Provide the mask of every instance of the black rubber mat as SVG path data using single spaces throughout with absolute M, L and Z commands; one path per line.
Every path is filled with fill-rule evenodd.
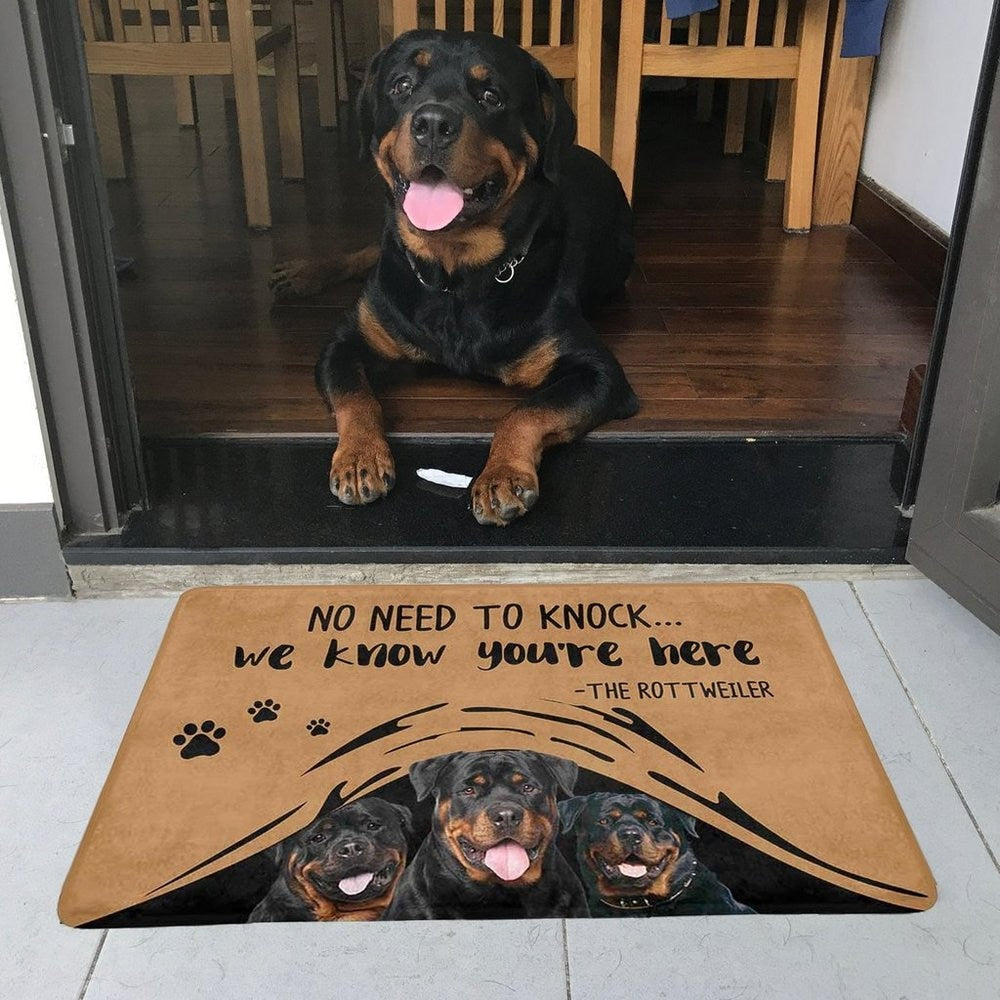
M 908 522 L 899 516 L 892 479 L 902 446 L 888 440 L 681 440 L 597 436 L 547 452 L 541 468 L 541 498 L 530 515 L 504 529 L 479 526 L 470 513 L 466 492 L 426 484 L 415 475 L 419 466 L 475 475 L 486 461 L 488 438 L 438 437 L 393 439 L 398 481 L 390 496 L 365 507 L 345 507 L 330 495 L 326 481 L 332 443 L 315 439 L 169 439 L 148 441 L 145 451 L 151 507 L 131 515 L 120 537 L 70 540 L 65 555 L 70 564 L 159 562 L 536 561 L 841 562 L 879 563 L 903 561 Z

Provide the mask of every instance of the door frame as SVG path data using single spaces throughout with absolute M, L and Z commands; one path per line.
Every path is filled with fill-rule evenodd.
M 0 36 L 0 169 L 16 260 L 49 439 L 62 529 L 75 534 L 108 534 L 119 530 L 128 511 L 143 502 L 145 495 L 137 425 L 109 235 L 110 211 L 99 165 L 82 44 L 73 4 L 56 0 L 18 0 Z M 68 145 L 63 123 L 72 123 L 72 145 Z
M 991 23 L 956 217 L 959 224 L 948 258 L 949 293 L 940 310 L 935 369 L 921 403 L 925 441 L 921 462 L 907 556 L 909 561 L 992 627 L 1000 632 L 1000 335 L 1000 256 L 996 248 L 1000 229 L 1000 75 L 996 70 L 1000 51 L 1000 7 L 996 5 Z

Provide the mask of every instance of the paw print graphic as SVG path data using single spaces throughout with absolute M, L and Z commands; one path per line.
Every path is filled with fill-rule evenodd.
M 254 723 L 261 723 L 276 720 L 281 706 L 270 698 L 263 701 L 257 700 L 246 710 L 250 714 Z
M 173 743 L 180 748 L 180 756 L 185 759 L 189 759 L 200 756 L 208 756 L 217 754 L 221 748 L 218 741 L 225 737 L 226 729 L 216 726 L 213 720 L 206 720 L 199 726 L 192 722 L 185 724 L 182 732 L 173 737 Z
M 329 721 L 323 718 L 311 720 L 306 726 L 311 736 L 321 736 L 328 733 L 330 724 Z

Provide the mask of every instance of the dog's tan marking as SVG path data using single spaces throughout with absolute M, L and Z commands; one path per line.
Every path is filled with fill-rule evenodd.
M 516 361 L 500 370 L 499 378 L 506 385 L 516 385 L 531 388 L 537 387 L 548 377 L 559 357 L 559 351 L 555 340 L 551 338 L 542 341 L 530 349 Z
M 472 67 L 469 71 L 469 75 L 473 78 L 479 81 L 484 81 L 489 78 L 490 70 L 486 65 L 479 64 Z
M 362 297 L 358 305 L 358 325 L 363 338 L 376 353 L 389 360 L 407 360 L 416 361 L 425 360 L 425 355 L 414 346 L 396 341 L 376 316 L 367 299 Z
M 428 67 L 431 63 L 431 52 L 425 49 L 420 49 L 415 54 L 413 58 L 414 63 L 418 66 L 424 68 Z

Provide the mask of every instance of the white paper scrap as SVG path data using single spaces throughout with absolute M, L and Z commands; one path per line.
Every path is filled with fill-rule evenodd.
M 472 477 L 457 473 L 451 473 L 436 469 L 418 469 L 417 472 L 418 477 L 430 482 L 440 485 L 465 489 L 472 483 Z

